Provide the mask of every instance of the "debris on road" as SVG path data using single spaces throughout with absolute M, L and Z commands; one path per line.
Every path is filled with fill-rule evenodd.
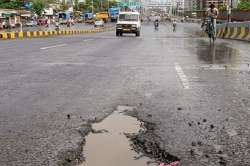
M 167 164 L 162 163 L 158 166 L 179 166 L 179 162 L 177 161 L 175 162 L 171 162 L 173 163 Z

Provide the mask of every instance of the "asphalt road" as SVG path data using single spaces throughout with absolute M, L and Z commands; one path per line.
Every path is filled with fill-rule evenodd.
M 173 33 L 170 25 L 161 25 L 159 31 L 155 31 L 152 25 L 145 24 L 142 28 L 141 38 L 133 35 L 115 36 L 115 32 L 108 32 L 95 34 L 68 36 L 61 36 L 48 38 L 7 41 L 0 41 L 0 161 L 0 166 L 9 166 L 72 165 L 73 159 L 79 157 L 83 142 L 83 137 L 90 128 L 89 123 L 103 118 L 112 112 L 119 105 L 126 105 L 138 107 L 138 118 L 144 121 L 156 123 L 155 133 L 160 137 L 164 144 L 164 148 L 170 153 L 180 158 L 183 166 L 215 166 L 219 165 L 236 166 L 250 166 L 250 66 L 249 43 L 237 41 L 218 39 L 213 47 L 207 39 L 192 35 L 199 27 L 194 24 L 178 24 L 177 32 Z

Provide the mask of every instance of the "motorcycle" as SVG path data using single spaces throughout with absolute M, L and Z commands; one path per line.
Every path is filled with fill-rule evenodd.
M 58 31 L 60 30 L 60 27 L 58 21 L 55 25 L 55 30 Z
M 159 26 L 159 22 L 157 21 L 155 21 L 154 24 L 155 29 L 158 30 Z

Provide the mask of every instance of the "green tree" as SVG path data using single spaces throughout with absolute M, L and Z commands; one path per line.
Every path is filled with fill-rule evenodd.
M 107 11 L 108 9 L 108 7 L 115 6 L 119 5 L 118 4 L 116 0 L 102 0 L 102 4 L 101 6 L 101 1 L 99 0 L 93 0 L 94 12 L 98 12 L 102 10 L 102 11 Z M 92 9 L 92 0 L 85 0 L 85 2 L 80 2 L 78 5 L 78 10 L 80 11 L 84 11 L 82 12 L 90 11 L 91 13 Z M 102 5 L 102 9 L 101 8 Z
M 66 0 L 62 0 L 60 8 L 62 9 L 60 10 L 67 10 L 69 7 L 68 2 L 67 4 Z
M 55 4 L 60 3 L 60 0 L 46 0 L 46 2 L 45 0 L 46 4 Z
M 43 0 L 33 0 L 32 3 L 32 11 L 38 15 L 39 16 L 41 16 L 43 11 L 44 11 L 45 5 L 46 7 L 46 2 Z
M 74 8 L 75 10 L 79 10 L 79 0 L 74 0 Z
M 239 9 L 244 10 L 250 10 L 250 0 L 241 0 L 238 6 Z
M 111 7 L 112 6 L 117 7 L 118 3 L 116 0 L 113 0 L 109 1 L 109 6 Z
M 22 0 L 0 0 L 0 8 L 13 9 L 15 9 L 20 8 L 24 6 L 24 1 Z

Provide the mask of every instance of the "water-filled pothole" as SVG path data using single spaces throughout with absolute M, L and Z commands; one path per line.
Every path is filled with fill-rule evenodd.
M 171 155 L 161 148 L 158 142 L 154 142 L 154 135 L 150 138 L 143 138 L 145 133 L 147 133 L 147 127 L 146 123 L 140 121 L 133 116 L 128 115 L 133 109 L 132 107 L 121 106 L 117 108 L 118 109 L 102 121 L 99 123 L 92 124 L 93 132 L 89 134 L 86 138 L 86 143 L 84 147 L 84 154 L 85 160 L 80 166 L 121 166 L 157 166 L 161 162 L 168 163 L 174 161 L 180 161 L 176 156 Z
M 199 41 L 199 44 L 197 48 L 197 52 L 198 58 L 201 62 L 211 64 L 235 64 L 240 62 L 239 51 L 225 44 L 219 44 L 211 45 L 207 43 L 204 41 Z

